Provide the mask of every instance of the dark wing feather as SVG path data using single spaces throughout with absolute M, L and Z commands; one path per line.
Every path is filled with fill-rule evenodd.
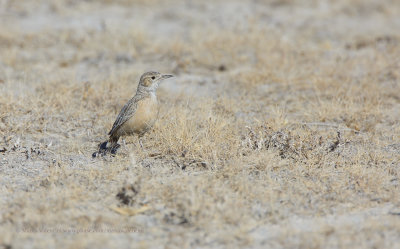
M 108 134 L 108 135 L 112 135 L 115 132 L 128 120 L 135 114 L 137 107 L 137 102 L 140 98 L 141 97 L 136 95 L 133 98 L 129 100 L 127 104 L 125 104 L 123 108 L 122 108 L 115 121 L 112 128 Z

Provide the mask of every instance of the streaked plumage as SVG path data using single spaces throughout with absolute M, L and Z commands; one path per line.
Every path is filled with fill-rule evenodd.
M 153 126 L 158 116 L 158 104 L 156 95 L 156 91 L 160 82 L 164 79 L 172 77 L 172 75 L 163 75 L 157 72 L 147 72 L 141 76 L 135 96 L 128 101 L 121 110 L 118 115 L 109 133 L 109 140 L 99 145 L 99 151 L 93 154 L 94 157 L 100 154 L 104 154 L 109 151 L 114 155 L 119 147 L 120 147 L 118 143 L 119 137 L 126 135 L 131 135 L 136 134 L 142 136 Z

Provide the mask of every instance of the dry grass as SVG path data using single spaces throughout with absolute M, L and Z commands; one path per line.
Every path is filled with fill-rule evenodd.
M 400 118 L 400 62 L 399 3 L 391 1 L 266 1 L 247 3 L 219 1 L 214 4 L 146 1 L 95 2 L 59 1 L 4 2 L 0 4 L 1 17 L 0 40 L 0 187 L 3 194 L 0 199 L 0 242 L 4 248 L 25 247 L 36 237 L 43 239 L 32 244 L 38 248 L 48 245 L 78 248 L 95 247 L 126 247 L 129 243 L 142 248 L 163 247 L 205 247 L 336 248 L 396 248 L 400 246 L 399 204 Z M 104 139 L 122 105 L 133 95 L 139 75 L 149 69 L 176 74 L 174 80 L 167 81 L 159 90 L 160 117 L 154 128 L 143 140 L 145 149 L 141 150 L 136 137 L 127 138 L 118 156 L 92 160 L 91 154 Z M 122 233 L 100 231 L 102 229 L 123 229 Z M 95 233 L 78 233 L 79 229 L 94 229 Z M 43 227 L 48 232 L 34 233 Z M 137 229 L 129 232 L 125 228 Z

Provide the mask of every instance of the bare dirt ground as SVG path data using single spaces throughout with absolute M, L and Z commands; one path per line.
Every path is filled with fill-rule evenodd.
M 400 1 L 360 0 L 316 1 L 309 0 L 231 1 L 81 1 L 67 0 L 45 1 L 17 1 L 1 0 L 0 8 L 0 247 L 7 248 L 129 248 L 211 248 L 400 248 L 400 194 L 399 190 L 400 150 Z M 173 73 L 176 77 L 163 83 L 159 88 L 160 116 L 153 130 L 144 137 L 142 151 L 136 137 L 126 138 L 117 157 L 90 158 L 98 144 L 104 140 L 120 108 L 134 94 L 140 74 L 148 70 Z

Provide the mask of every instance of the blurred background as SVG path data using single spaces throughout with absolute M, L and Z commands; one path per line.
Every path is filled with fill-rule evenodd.
M 156 0 L 92 1 L 59 0 L 51 1 L 19 1 L 1 0 L 0 5 L 0 21 L 1 71 L 2 77 L 14 77 L 19 74 L 26 73 L 25 77 L 36 77 L 33 81 L 40 82 L 51 77 L 62 79 L 63 75 L 72 73 L 79 82 L 107 77 L 129 68 L 137 72 L 134 76 L 146 69 L 165 70 L 175 73 L 185 73 L 189 72 L 193 75 L 203 75 L 220 69 L 236 73 L 258 65 L 260 57 L 282 56 L 275 47 L 274 43 L 284 43 L 294 47 L 299 51 L 312 47 L 328 51 L 342 50 L 349 54 L 376 43 L 381 46 L 397 41 L 400 23 L 399 2 L 395 0 L 340 0 L 336 1 L 292 0 L 212 1 L 160 1 Z M 258 43 L 253 37 L 258 32 Z

